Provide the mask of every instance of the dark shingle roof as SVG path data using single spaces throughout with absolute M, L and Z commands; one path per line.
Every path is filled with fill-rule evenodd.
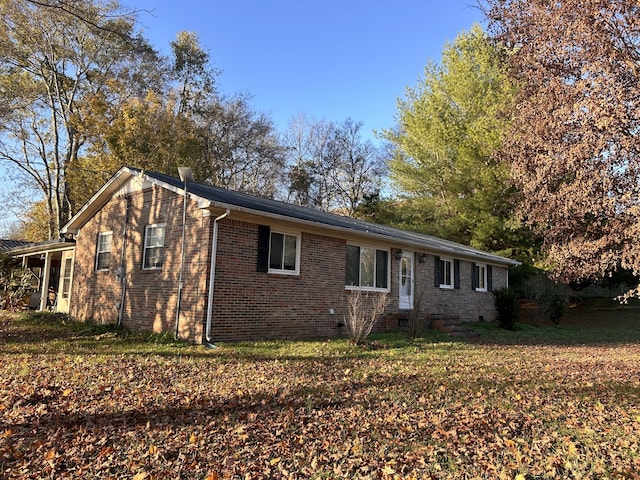
M 225 208 L 236 209 L 299 221 L 376 237 L 381 237 L 405 244 L 409 244 L 416 248 L 420 248 L 444 254 L 472 257 L 502 264 L 517 265 L 519 262 L 492 254 L 464 245 L 439 238 L 364 221 L 257 196 L 194 182 L 188 182 L 187 187 L 188 192 L 207 200 L 218 206 Z M 169 185 L 175 188 L 182 189 L 184 185 L 181 179 L 162 174 L 147 171 L 141 173 L 150 178 Z
M 5 251 L 18 247 L 27 245 L 31 243 L 32 242 L 18 240 L 2 239 L 0 239 L 0 251 Z

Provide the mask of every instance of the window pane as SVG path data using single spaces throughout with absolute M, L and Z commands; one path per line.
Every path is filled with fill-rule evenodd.
M 284 235 L 277 233 L 271 233 L 270 258 L 269 268 L 273 269 L 282 269 L 283 265 L 283 261 Z
M 146 227 L 144 263 L 143 268 L 161 268 L 163 264 L 163 259 L 164 253 L 163 251 L 164 243 L 165 225 L 159 225 L 148 226 Z
M 96 268 L 99 270 L 104 269 L 108 269 L 110 265 L 110 256 L 111 256 L 110 252 L 108 252 L 98 253 L 97 264 Z
M 99 233 L 98 238 L 96 265 L 96 270 L 108 269 L 110 265 L 111 248 L 112 240 L 112 232 L 102 232 L 104 233 Z
M 360 248 L 356 246 L 347 245 L 346 250 L 346 285 L 353 286 L 359 285 L 359 275 L 360 253 Z
M 367 249 L 363 248 L 360 253 L 360 286 L 367 286 L 371 287 L 374 286 L 374 278 L 375 272 L 374 268 L 375 262 L 375 250 L 371 249 Z
M 147 246 L 152 247 L 162 247 L 164 242 L 164 226 L 154 226 L 149 228 L 148 233 L 148 241 Z
M 67 258 L 65 261 L 63 274 L 63 278 L 62 297 L 67 298 L 69 297 L 71 282 L 72 258 Z
M 289 235 L 285 235 L 284 258 L 284 270 L 295 270 L 296 264 L 296 249 L 297 237 Z
M 388 251 L 378 250 L 376 252 L 376 288 L 387 288 L 387 277 L 388 279 L 387 270 L 387 265 Z
M 146 251 L 145 263 L 144 268 L 158 268 L 162 266 L 163 262 L 163 248 L 159 247 L 154 247 L 152 248 L 148 248 Z
M 109 250 L 110 250 L 111 236 L 110 234 L 101 234 L 103 233 L 99 234 L 99 241 L 98 250 L 102 252 Z
M 451 261 L 445 260 L 440 260 L 440 264 L 442 279 L 442 284 L 448 286 L 452 286 L 452 265 Z

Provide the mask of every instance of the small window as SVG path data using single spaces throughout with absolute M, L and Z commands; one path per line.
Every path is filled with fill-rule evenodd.
M 475 291 L 487 291 L 487 266 L 483 264 L 475 264 L 474 267 L 474 273 Z
M 97 246 L 96 263 L 96 270 L 107 270 L 110 268 L 111 260 L 112 232 L 102 232 L 98 234 Z
M 73 260 L 72 258 L 66 258 L 64 264 L 63 273 L 62 298 L 69 298 L 70 292 L 72 274 Z
M 389 268 L 388 264 L 389 254 L 388 250 L 369 248 L 352 245 L 347 245 L 346 250 L 346 287 L 357 287 L 374 290 L 387 290 L 388 286 Z
M 460 263 L 459 259 L 441 258 L 435 255 L 434 260 L 434 286 L 440 288 L 453 289 L 451 288 L 460 289 Z
M 144 269 L 158 269 L 162 268 L 164 255 L 165 224 L 155 224 L 146 226 L 145 235 L 143 266 Z
M 299 274 L 299 236 L 276 232 L 270 232 L 269 257 L 269 273 Z
M 440 261 L 440 288 L 454 288 L 454 277 L 453 262 L 451 259 L 441 258 Z

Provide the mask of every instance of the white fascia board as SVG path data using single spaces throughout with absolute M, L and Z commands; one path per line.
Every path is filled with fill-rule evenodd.
M 184 195 L 185 189 L 180 187 L 176 187 L 170 184 L 164 182 L 153 177 L 147 175 L 141 172 L 141 177 L 145 180 L 150 182 L 160 187 L 164 188 L 173 192 L 179 195 Z M 187 198 L 196 201 L 198 204 L 198 208 L 202 209 L 206 209 L 212 207 L 212 202 L 205 198 L 195 194 L 189 191 L 187 183 Z
M 129 180 L 139 172 L 128 167 L 122 167 L 119 171 L 93 195 L 81 208 L 61 229 L 61 233 L 78 234 L 80 229 L 99 209 L 103 207 L 114 194 Z
M 340 232 L 345 236 L 355 236 L 374 240 L 392 247 L 401 248 L 407 248 L 413 251 L 418 251 L 432 254 L 440 254 L 449 255 L 459 259 L 480 260 L 489 264 L 500 266 L 512 266 L 521 265 L 518 261 L 480 251 L 461 245 L 463 252 L 452 249 L 448 249 L 432 245 L 427 242 L 423 243 L 417 243 L 413 241 L 392 237 L 382 234 L 359 230 L 354 230 L 344 227 L 311 221 L 274 213 L 261 211 L 227 203 L 213 201 L 209 203 L 211 207 L 240 212 L 255 216 L 271 218 L 271 219 L 304 225 L 318 229 Z
M 78 234 L 81 227 L 101 208 L 130 180 L 136 176 L 138 176 L 144 180 L 181 195 L 183 194 L 184 189 L 178 188 L 149 176 L 142 171 L 135 170 L 128 167 L 122 167 L 105 185 L 94 194 L 91 198 L 61 229 L 61 233 Z M 197 201 L 199 208 L 205 209 L 210 207 L 211 202 L 208 200 L 188 192 L 188 198 Z

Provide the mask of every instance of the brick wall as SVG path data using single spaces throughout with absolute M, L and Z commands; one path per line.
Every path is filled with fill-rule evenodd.
M 347 296 L 350 292 L 345 289 L 345 240 L 302 232 L 300 276 L 280 275 L 257 272 L 258 228 L 257 224 L 235 221 L 232 217 L 221 222 L 219 236 L 212 329 L 212 339 L 220 341 L 249 340 L 255 339 L 327 337 L 346 334 L 344 319 L 347 309 Z M 415 262 L 416 287 L 415 294 L 421 300 L 420 315 L 438 314 L 458 317 L 462 321 L 492 320 L 495 315 L 491 293 L 471 290 L 471 262 L 460 261 L 460 289 L 443 289 L 434 287 L 434 257 L 428 255 L 423 263 Z M 373 331 L 397 330 L 399 318 L 407 317 L 408 312 L 399 310 L 398 292 L 399 262 L 395 257 L 396 249 L 391 250 L 391 285 L 387 309 Z M 504 268 L 493 266 L 493 288 L 506 286 L 506 272 Z
M 117 321 L 122 292 L 116 273 L 122 265 L 123 226 L 127 217 L 127 237 L 125 271 L 126 287 L 122 319 L 124 326 L 135 329 L 173 332 L 175 327 L 182 227 L 182 196 L 158 187 L 112 198 L 83 228 L 77 240 L 71 310 L 72 315 L 81 320 L 92 319 L 104 323 Z M 343 317 L 346 313 L 345 256 L 346 240 L 301 231 L 300 275 L 269 274 L 257 272 L 258 224 L 233 219 L 232 215 L 221 221 L 219 227 L 215 288 L 211 334 L 213 341 L 228 341 L 279 338 L 320 338 L 347 334 Z M 181 305 L 180 337 L 200 343 L 206 317 L 213 216 L 204 216 L 195 202 L 189 201 L 186 228 L 184 286 Z M 441 289 L 434 286 L 434 258 L 429 255 L 422 264 L 415 255 L 415 295 L 420 301 L 420 314 L 458 316 L 461 321 L 492 320 L 495 316 L 491 293 L 471 290 L 471 262 L 460 261 L 461 289 Z M 145 226 L 165 222 L 165 256 L 162 269 L 145 271 L 142 267 Z M 395 257 L 397 250 L 391 249 L 391 285 L 387 309 L 375 329 L 379 331 L 398 328 L 398 319 L 407 316 L 409 312 L 399 310 L 398 296 L 399 262 Z M 110 270 L 95 271 L 96 244 L 98 232 L 113 231 Z M 493 286 L 498 289 L 506 284 L 505 268 L 493 266 Z
M 219 341 L 273 338 L 303 338 L 335 336 L 344 333 L 344 327 L 337 326 L 343 321 L 345 262 L 345 241 L 302 232 L 301 237 L 300 275 L 271 274 L 257 271 L 258 239 L 258 225 L 237 221 L 231 218 L 221 221 L 219 235 L 212 328 L 212 338 Z
M 114 197 L 83 227 L 77 239 L 71 315 L 81 320 L 92 319 L 99 322 L 108 323 L 117 321 L 122 293 L 122 285 L 118 280 L 116 274 L 122 265 L 121 258 L 124 238 L 123 229 L 127 217 L 126 261 L 124 265 L 126 284 L 122 322 L 124 326 L 132 329 L 174 332 L 175 328 L 181 246 L 183 197 L 165 189 L 155 187 L 126 195 Z M 179 332 L 180 337 L 193 341 L 201 341 L 204 315 L 206 311 L 207 275 L 209 263 L 210 227 L 210 217 L 205 217 L 195 202 L 189 200 L 185 240 L 185 263 Z M 145 228 L 148 224 L 166 224 L 165 236 L 164 261 L 162 269 L 148 270 L 142 269 Z M 113 231 L 110 270 L 95 271 L 96 248 L 98 232 Z
M 460 289 L 447 289 L 434 286 L 434 260 L 433 256 L 428 256 L 423 263 L 416 262 L 416 294 L 419 299 L 422 291 L 421 307 L 427 315 L 439 315 L 459 317 L 461 322 L 478 321 L 481 317 L 486 321 L 494 320 L 495 312 L 491 292 L 476 291 L 471 289 L 471 276 L 472 262 L 460 260 Z M 493 266 L 492 271 L 493 288 L 497 289 L 506 286 L 506 268 Z
M 399 309 L 399 260 L 396 259 L 397 249 L 391 249 L 391 287 L 389 295 L 389 303 L 384 316 L 378 323 L 373 331 L 380 331 L 397 329 L 401 324 L 405 325 L 411 314 L 418 314 L 421 318 L 434 317 L 457 317 L 461 323 L 481 320 L 490 321 L 495 320 L 495 311 L 491 292 L 471 290 L 471 277 L 472 261 L 460 260 L 460 289 L 447 289 L 434 286 L 434 256 L 426 255 L 420 262 L 421 253 L 415 254 L 414 263 L 414 295 L 417 312 Z M 493 290 L 507 286 L 507 269 L 503 267 L 493 266 L 492 271 Z

